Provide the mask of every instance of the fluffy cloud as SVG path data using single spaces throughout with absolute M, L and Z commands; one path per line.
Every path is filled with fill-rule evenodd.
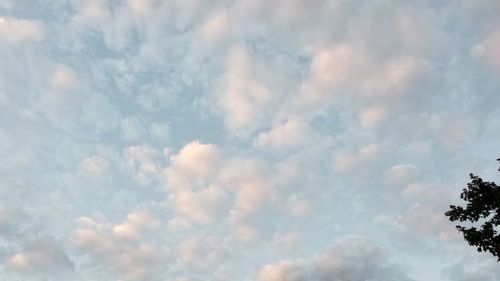
M 77 13 L 76 14 L 75 19 L 78 23 L 88 25 L 93 27 L 101 25 L 105 23 L 110 20 L 111 16 L 111 12 L 108 5 L 107 1 L 103 0 L 90 0 L 92 1 L 80 2 L 74 2 Z
M 217 146 L 210 144 L 204 144 L 197 141 L 193 141 L 185 146 L 176 154 L 170 157 L 170 166 L 165 169 L 164 174 L 169 199 L 177 216 L 191 222 L 206 224 L 216 220 L 221 221 L 228 216 L 235 224 L 246 223 L 245 219 L 251 217 L 258 213 L 263 212 L 270 203 L 275 200 L 277 190 L 273 185 L 273 180 L 266 168 L 272 169 L 262 160 L 230 155 L 224 155 Z M 236 229 L 242 229 L 239 225 Z
M 197 236 L 193 236 L 181 242 L 178 247 L 178 254 L 181 261 L 186 264 L 191 266 L 204 268 L 216 266 L 221 260 L 225 253 L 223 242 L 218 240 L 217 238 L 208 236 L 204 237 Z
M 379 150 L 378 146 L 375 144 L 370 144 L 359 148 L 355 151 L 351 151 L 339 152 L 334 156 L 333 165 L 334 170 L 338 173 L 347 173 L 357 171 L 362 167 L 371 163 L 375 160 Z
M 170 157 L 170 161 L 171 165 L 164 171 L 167 187 L 170 189 L 195 189 L 201 187 L 213 178 L 219 166 L 222 159 L 218 147 L 212 144 L 205 144 L 198 141 L 192 141 L 183 147 L 179 152 L 179 153 Z
M 94 218 L 84 217 L 79 218 L 78 227 L 74 232 L 70 242 L 81 255 L 89 255 L 90 259 L 84 261 L 83 266 L 92 266 L 96 268 L 96 276 L 109 276 L 109 278 L 121 278 L 124 280 L 161 280 L 168 268 L 164 268 L 164 264 L 170 258 L 169 249 L 164 246 L 149 240 L 147 234 L 160 227 L 160 222 L 150 214 L 144 211 L 129 213 L 126 220 L 121 223 L 114 224 L 101 217 Z
M 142 211 L 137 211 L 139 212 L 134 212 L 127 215 L 127 219 L 123 222 L 113 227 L 113 234 L 119 238 L 132 239 L 136 239 L 140 231 L 157 229 L 160 225 L 160 221 L 152 216 L 148 212 Z
M 76 82 L 76 74 L 74 70 L 70 67 L 65 65 L 61 65 L 57 66 L 55 71 L 50 80 L 50 84 L 53 89 L 61 91 L 68 90 L 72 88 Z
M 248 0 L 224 1 L 180 0 L 165 1 L 149 0 L 28 1 L 0 0 L 0 112 L 0 220 L 0 273 L 6 280 L 212 280 L 334 280 L 357 280 L 409 279 L 392 265 L 378 246 L 356 239 L 347 239 L 309 258 L 300 259 L 345 233 L 369 233 L 373 240 L 389 241 L 395 255 L 423 280 L 442 280 L 439 271 L 457 252 L 457 233 L 443 215 L 470 170 L 486 175 L 496 175 L 491 151 L 497 151 L 498 89 L 498 0 L 442 2 L 420 1 Z M 444 278 L 468 280 L 474 275 L 486 280 L 497 278 L 488 264 L 471 262 L 456 274 L 446 272 Z M 157 212 L 144 212 L 144 206 L 158 206 Z M 253 270 L 274 259 L 258 273 Z
M 273 99 L 273 94 L 269 88 L 255 75 L 256 69 L 254 69 L 252 58 L 244 48 L 240 47 L 235 47 L 228 56 L 227 63 L 227 78 L 225 82 L 223 93 L 220 98 L 219 103 L 225 114 L 225 122 L 230 131 L 245 135 L 254 131 L 261 125 L 268 115 L 269 106 Z
M 333 245 L 330 249 L 323 253 L 319 253 L 309 259 L 297 260 L 285 260 L 270 264 L 264 265 L 257 274 L 256 280 L 261 281 L 288 281 L 311 280 L 344 280 L 348 281 L 367 280 L 412 280 L 399 268 L 390 262 L 383 248 L 367 240 L 357 237 L 348 237 Z
M 86 158 L 81 161 L 80 166 L 83 171 L 90 174 L 97 175 L 104 173 L 108 168 L 109 167 L 109 163 L 105 158 L 98 156 L 94 155 Z
M 151 183 L 160 178 L 161 170 L 158 158 L 160 153 L 150 145 L 145 144 L 143 145 L 131 146 L 127 147 L 124 151 L 123 157 L 124 161 L 126 167 L 131 170 L 134 174 L 135 179 L 142 185 L 147 185 Z
M 416 167 L 414 165 L 408 164 L 400 164 L 398 165 L 393 166 L 388 170 L 387 170 L 384 176 L 386 181 L 393 184 L 403 184 L 412 180 L 412 179 L 415 175 L 416 171 Z
M 284 122 L 274 127 L 268 132 L 260 133 L 254 141 L 254 145 L 259 148 L 281 151 L 286 150 L 292 150 L 304 147 L 318 141 L 320 137 L 308 123 L 302 120 L 292 119 Z
M 361 127 L 367 129 L 374 129 L 380 127 L 381 125 L 387 117 L 388 113 L 386 109 L 382 107 L 378 106 L 371 106 L 361 110 L 358 117 Z
M 481 258 L 474 256 L 478 253 L 470 253 L 472 254 L 462 252 L 461 255 L 466 257 L 461 259 L 457 262 L 444 268 L 443 270 L 443 274 L 447 280 L 468 281 L 480 280 L 491 281 L 498 280 L 500 277 L 500 270 L 498 269 L 496 261 L 482 257 Z
M 385 226 L 389 226 L 395 230 L 403 237 L 416 241 L 423 244 L 435 241 L 455 241 L 459 236 L 457 231 L 452 223 L 443 215 L 452 201 L 449 188 L 441 185 L 408 181 L 411 171 L 414 167 L 406 165 L 396 165 L 390 169 L 386 174 L 398 187 L 403 186 L 399 193 L 391 198 L 398 200 L 405 205 L 405 211 L 395 216 L 383 215 L 376 217 L 375 221 Z
M 170 137 L 170 128 L 167 124 L 157 123 L 152 123 L 150 126 L 150 132 L 151 138 L 155 141 L 162 142 L 164 143 L 168 141 Z
M 212 15 L 210 15 L 206 21 L 201 25 L 200 29 L 202 37 L 207 41 L 211 43 L 214 43 L 223 39 L 227 35 L 231 28 L 230 20 L 231 20 L 230 15 L 227 9 L 223 9 L 218 11 Z
M 472 55 L 482 60 L 486 63 L 494 67 L 500 68 L 500 55 L 497 50 L 500 48 L 500 31 L 495 31 L 473 47 Z
M 40 22 L 32 20 L 15 18 L 9 17 L 0 17 L 0 40 L 4 40 L 8 42 L 16 43 L 29 42 L 33 42 L 42 41 L 44 33 L 42 24 Z
M 203 223 L 208 223 L 213 221 L 214 219 L 223 217 L 225 210 L 227 213 L 228 198 L 229 200 L 228 194 L 222 189 L 216 186 L 210 186 L 195 192 L 187 190 L 183 190 L 171 196 L 173 198 L 175 210 L 178 215 L 194 222 Z
M 443 209 L 439 208 L 416 204 L 409 209 L 407 213 L 399 217 L 392 221 L 396 229 L 402 232 L 406 237 L 423 237 L 436 238 L 444 240 L 452 240 L 457 238 L 457 231 L 450 223 L 449 225 L 447 218 L 443 216 Z
M 134 116 L 132 117 L 123 119 L 121 122 L 121 129 L 122 133 L 121 134 L 124 139 L 128 141 L 136 141 L 145 135 L 146 131 L 146 127 L 145 122 L 140 116 Z
M 317 106 L 327 104 L 335 97 L 334 92 L 341 92 L 347 90 L 346 87 L 355 81 L 356 77 L 365 76 L 366 69 L 369 64 L 369 60 L 364 50 L 345 44 L 318 51 L 314 55 L 310 66 L 308 79 L 304 83 L 302 87 L 302 93 L 303 97 L 306 102 Z
M 15 280 L 16 276 L 21 276 L 25 279 L 32 278 L 39 279 L 49 275 L 57 274 L 65 278 L 74 278 L 78 280 L 75 273 L 75 265 L 68 252 L 62 239 L 57 239 L 46 233 L 45 229 L 40 229 L 33 217 L 31 217 L 24 211 L 0 202 L 0 260 L 4 266 L 0 267 L 0 274 L 10 279 Z

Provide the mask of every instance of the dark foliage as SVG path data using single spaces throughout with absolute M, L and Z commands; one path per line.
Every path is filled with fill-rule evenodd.
M 466 227 L 458 225 L 456 227 L 463 235 L 465 239 L 471 246 L 475 246 L 479 252 L 489 252 L 500 261 L 500 235 L 495 228 L 500 225 L 500 186 L 493 182 L 484 181 L 480 177 L 470 174 L 471 182 L 467 183 L 467 188 L 463 189 L 460 198 L 468 203 L 465 207 L 451 205 L 449 210 L 445 214 L 452 222 L 457 221 L 475 223 L 479 221 L 483 224 L 479 228 L 473 227 Z M 500 161 L 500 158 L 496 160 Z

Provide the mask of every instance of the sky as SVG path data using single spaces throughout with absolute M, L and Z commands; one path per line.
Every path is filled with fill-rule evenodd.
M 459 195 L 471 172 L 491 181 L 500 180 L 495 159 L 500 157 L 500 1 L 494 0 L 375 0 L 369 1 L 341 0 L 0 0 L 0 255 L 0 280 L 13 281 L 368 281 L 500 281 L 500 269 L 494 257 L 471 249 L 443 214 L 451 204 L 460 204 Z

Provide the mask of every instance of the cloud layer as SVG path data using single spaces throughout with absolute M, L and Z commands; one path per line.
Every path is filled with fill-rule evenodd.
M 399 280 L 497 280 L 493 259 L 471 252 L 442 213 L 454 203 L 470 171 L 492 180 L 498 179 L 494 159 L 498 158 L 500 66 L 500 6 L 496 0 L 458 1 L 347 1 L 339 0 L 255 1 L 148 0 L 30 1 L 0 0 L 0 205 L 0 275 L 6 280 L 177 280 L 308 281 L 333 280 L 358 281 Z

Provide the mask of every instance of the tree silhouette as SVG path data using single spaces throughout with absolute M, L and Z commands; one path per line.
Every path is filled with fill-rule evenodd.
M 444 214 L 453 222 L 455 221 L 475 223 L 480 222 L 481 226 L 479 229 L 473 226 L 469 227 L 458 225 L 456 227 L 463 235 L 465 240 L 472 246 L 475 246 L 479 252 L 490 252 L 500 263 L 500 235 L 497 230 L 500 223 L 500 186 L 493 182 L 489 182 L 485 181 L 478 176 L 470 174 L 471 182 L 469 182 L 460 195 L 461 199 L 467 202 L 466 207 L 450 205 L 450 210 Z M 500 161 L 500 158 L 496 160 Z

